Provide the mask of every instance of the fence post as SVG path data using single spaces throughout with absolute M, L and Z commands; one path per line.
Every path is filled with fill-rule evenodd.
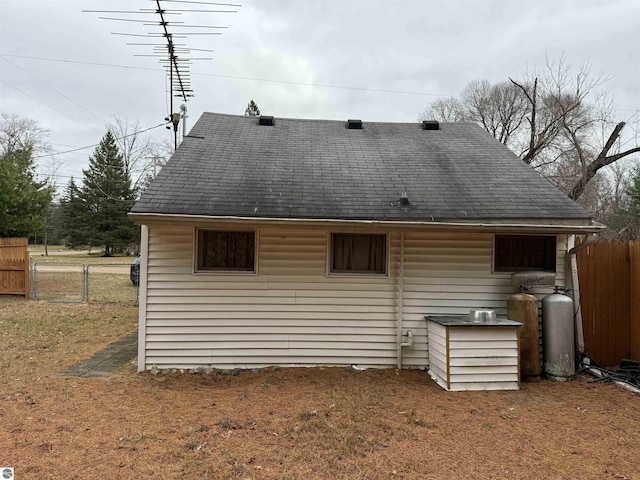
M 35 271 L 34 263 L 32 258 L 30 255 L 29 260 L 29 265 L 30 287 L 30 294 L 31 298 L 35 300 L 36 298 L 36 286 L 34 277 Z
M 31 286 L 30 283 L 30 255 L 27 247 L 24 253 L 24 269 L 25 299 L 28 300 L 30 299 Z
M 89 298 L 88 299 L 89 293 L 89 272 L 88 265 L 83 265 L 84 279 L 84 285 L 83 300 L 84 302 L 88 302 Z
M 38 300 L 38 289 L 37 284 L 38 286 L 37 277 L 37 270 L 35 262 L 33 264 L 33 275 L 31 279 L 31 280 L 33 284 L 33 296 L 34 300 Z

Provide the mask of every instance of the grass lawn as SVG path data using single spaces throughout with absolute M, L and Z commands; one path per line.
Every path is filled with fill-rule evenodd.
M 88 298 L 90 302 L 122 302 L 135 304 L 137 300 L 137 289 L 131 282 L 129 275 L 131 262 L 137 257 L 131 256 L 123 256 L 103 257 L 98 253 L 90 254 L 86 251 L 70 250 L 62 246 L 49 246 L 49 255 L 44 256 L 44 246 L 29 246 L 30 254 L 36 270 L 35 281 L 36 299 L 62 302 L 80 302 L 84 300 L 84 292 L 85 280 L 83 269 L 85 265 L 89 265 Z
M 135 373 L 135 364 L 126 365 L 117 375 L 104 379 L 57 377 L 56 373 L 136 329 L 136 307 L 110 304 L 53 304 L 0 297 L 0 465 L 16 467 L 16 479 L 290 479 L 629 479 L 638 478 L 638 446 L 640 442 L 640 397 L 611 385 L 589 382 L 586 376 L 567 383 L 525 383 L 519 392 L 444 392 L 421 371 L 372 370 L 354 373 L 342 368 L 263 369 L 255 373 L 243 371 L 238 375 L 177 374 L 163 377 Z
M 102 257 L 100 249 L 93 249 L 91 254 L 86 250 L 73 250 L 61 245 L 52 245 L 48 246 L 48 255 L 45 255 L 45 249 L 43 245 L 29 245 L 29 253 L 32 258 L 33 262 L 80 262 L 86 264 L 104 263 L 115 264 L 125 264 L 130 265 L 136 257 L 119 254 L 109 257 Z

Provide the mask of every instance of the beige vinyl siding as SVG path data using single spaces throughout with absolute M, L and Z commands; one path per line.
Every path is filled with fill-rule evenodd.
M 481 326 L 446 327 L 433 322 L 428 322 L 429 340 L 429 374 L 434 381 L 447 390 L 455 391 L 472 390 L 489 390 L 518 389 L 518 366 L 517 327 L 491 327 Z
M 331 229 L 324 227 L 258 226 L 257 274 L 193 273 L 195 225 L 151 224 L 149 230 L 147 288 L 144 316 L 144 366 L 187 368 L 212 366 L 220 368 L 238 367 L 247 368 L 271 365 L 353 365 L 391 367 L 396 365 L 396 324 L 398 307 L 399 231 L 362 227 Z M 506 297 L 516 290 L 510 286 L 509 274 L 492 274 L 492 234 L 405 231 L 405 268 L 403 306 L 405 331 L 409 329 L 414 333 L 414 346 L 403 349 L 403 364 L 408 367 L 427 368 L 428 362 L 425 314 L 467 313 L 469 308 L 491 306 L 504 315 Z M 388 276 L 349 276 L 327 275 L 328 234 L 335 231 L 389 233 L 390 265 Z M 225 224 L 201 222 L 196 225 L 202 228 L 226 228 Z M 563 269 L 561 243 L 559 239 L 558 263 Z
M 424 368 L 427 364 L 427 337 L 425 315 L 467 314 L 471 308 L 492 308 L 500 316 L 506 316 L 506 298 L 518 290 L 511 285 L 510 273 L 492 273 L 493 255 L 493 233 L 407 232 L 405 236 L 404 329 L 411 329 L 414 334 L 414 346 L 403 350 L 403 364 L 407 367 L 417 367 Z M 565 285 L 565 261 L 567 235 L 558 235 L 557 240 L 557 262 L 556 285 Z M 534 292 L 539 299 L 552 291 L 539 289 Z
M 518 360 L 517 327 L 449 327 L 449 367 L 450 377 L 449 389 L 453 391 L 470 390 L 497 390 L 518 389 Z
M 395 364 L 395 326 L 397 297 L 395 276 L 399 234 L 390 236 L 391 254 L 396 257 L 389 276 L 326 276 L 327 229 L 279 229 L 259 228 L 257 275 L 219 273 L 193 274 L 193 227 L 150 227 L 146 333 L 146 365 L 182 367 L 186 368 L 212 365 L 219 368 L 236 367 L 257 367 L 267 365 L 340 365 L 391 366 Z
M 433 380 L 445 389 L 449 388 L 449 369 L 448 346 L 447 331 L 446 327 L 433 322 L 428 322 L 429 348 L 428 354 L 429 374 Z

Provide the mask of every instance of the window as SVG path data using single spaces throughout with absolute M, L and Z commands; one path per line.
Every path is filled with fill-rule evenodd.
M 555 272 L 556 266 L 556 236 L 499 235 L 495 235 L 494 271 L 499 272 L 522 271 L 548 271 Z
M 197 229 L 196 261 L 196 272 L 207 272 L 205 271 L 255 272 L 255 232 L 239 231 L 218 231 Z
M 376 274 L 385 275 L 387 272 L 387 234 L 353 234 L 333 233 L 331 236 L 330 273 L 345 274 Z

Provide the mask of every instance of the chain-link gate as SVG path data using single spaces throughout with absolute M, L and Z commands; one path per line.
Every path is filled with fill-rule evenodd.
M 87 266 L 87 301 L 122 303 L 133 303 L 137 302 L 138 295 L 137 276 L 132 279 L 130 265 L 126 264 L 91 264 Z
M 37 262 L 33 264 L 32 281 L 33 298 L 36 300 L 46 300 L 56 302 L 83 302 L 86 298 L 86 278 L 85 265 L 81 263 L 71 262 Z
M 86 301 L 112 303 L 122 303 L 137 304 L 138 298 L 138 269 L 132 275 L 130 264 L 93 264 L 87 265 L 75 262 L 37 262 L 32 265 L 32 297 L 36 300 L 45 300 L 55 302 L 82 302 Z

